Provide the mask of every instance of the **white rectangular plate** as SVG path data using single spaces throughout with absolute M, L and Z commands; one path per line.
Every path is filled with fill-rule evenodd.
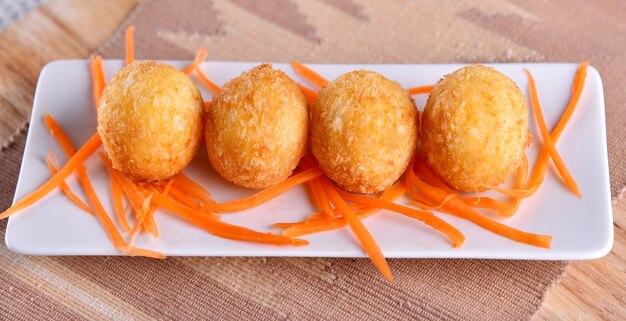
M 564 160 L 581 188 L 584 199 L 580 200 L 566 189 L 551 169 L 538 193 L 525 200 L 515 217 L 500 220 L 518 229 L 554 236 L 553 247 L 548 250 L 514 242 L 489 232 L 467 221 L 445 214 L 439 215 L 463 232 L 467 238 L 462 248 L 454 249 L 443 236 L 419 222 L 384 210 L 364 221 L 387 257 L 412 258 L 467 258 L 564 260 L 597 258 L 608 253 L 612 246 L 613 236 L 605 126 L 604 98 L 600 75 L 591 67 L 579 105 L 557 145 Z M 96 130 L 96 117 L 92 100 L 89 62 L 82 60 L 67 60 L 50 63 L 42 71 L 35 96 L 30 128 L 15 197 L 19 199 L 35 189 L 50 177 L 45 161 L 48 152 L 53 151 L 64 164 L 67 160 L 59 146 L 48 133 L 41 118 L 47 113 L 52 114 L 68 134 L 75 146 L 81 146 Z M 6 234 L 6 244 L 13 252 L 37 255 L 118 255 L 97 219 L 81 211 L 56 189 L 44 199 L 10 218 Z M 262 245 L 218 238 L 165 212 L 159 211 L 154 215 L 161 233 L 157 240 L 145 235 L 138 238 L 135 245 L 159 251 L 171 256 L 277 256 L 362 257 L 366 256 L 347 228 L 304 237 L 311 245 L 302 247 Z M 510 76 L 525 93 L 528 84 L 522 68 L 528 67 L 534 74 L 549 126 L 556 123 L 568 101 L 577 64 L 493 64 L 495 68 Z M 304 188 L 298 187 L 259 207 L 244 212 L 222 215 L 225 221 L 263 231 L 279 232 L 271 223 L 298 221 L 313 211 Z M 362 68 L 376 71 L 409 87 L 433 84 L 442 76 L 463 66 L 458 64 L 438 65 L 321 65 L 309 65 L 330 80 L 345 72 Z M 199 156 L 184 171 L 206 186 L 218 202 L 239 198 L 254 192 L 228 184 L 214 172 L 201 149 Z M 202 65 L 203 71 L 219 85 L 258 64 L 235 62 L 207 62 Z M 95 187 L 109 213 L 113 213 L 108 176 L 96 155 L 85 162 Z M 123 66 L 121 61 L 104 61 L 108 79 Z M 273 66 L 281 69 L 300 83 L 310 85 L 295 74 L 288 64 L 278 63 Z M 66 180 L 79 197 L 86 199 L 74 176 Z M 527 151 L 530 163 L 534 163 L 540 143 L 535 143 Z M 207 100 L 211 97 L 194 74 L 193 78 Z M 531 113 L 531 129 L 535 138 L 541 138 Z M 167 61 L 180 69 L 188 65 L 188 61 Z M 415 96 L 420 110 L 425 104 L 426 95 Z

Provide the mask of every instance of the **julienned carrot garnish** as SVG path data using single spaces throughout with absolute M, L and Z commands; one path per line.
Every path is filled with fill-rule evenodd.
M 201 209 L 200 205 L 197 203 L 184 192 L 176 186 L 172 186 L 169 192 L 170 195 L 179 202 L 186 206 L 194 209 L 199 210 Z
M 97 195 L 82 163 L 94 152 L 98 149 L 101 144 L 100 136 L 96 133 L 77 153 L 62 129 L 50 115 L 44 115 L 44 121 L 51 134 L 59 143 L 66 154 L 70 159 L 67 164 L 48 181 L 37 190 L 24 198 L 18 202 L 11 208 L 1 215 L 0 219 L 7 217 L 12 214 L 9 210 L 14 212 L 31 204 L 37 201 L 51 191 L 59 181 L 63 182 L 75 169 L 79 180 L 87 196 L 89 201 L 95 210 L 95 214 L 103 225 L 108 235 L 117 249 L 127 254 L 131 251 L 135 251 L 129 255 L 139 255 L 160 258 L 165 256 L 157 252 L 141 249 L 129 247 L 119 233 L 115 225 L 110 219 L 102 205 Z
M 305 97 L 307 101 L 309 108 L 313 108 L 317 99 L 318 94 L 312 90 L 300 84 L 298 84 L 298 86 Z
M 3 219 L 17 212 L 18 211 L 31 205 L 44 197 L 54 189 L 64 182 L 67 177 L 78 168 L 79 168 L 86 159 L 97 150 L 101 143 L 100 135 L 95 134 L 87 142 L 61 169 L 46 182 L 36 190 L 26 196 L 2 213 L 0 215 L 0 219 Z
M 149 209 L 145 220 L 146 226 L 146 230 L 156 239 L 159 235 L 159 231 L 154 218 L 155 211 L 159 208 L 155 205 L 151 205 Z M 170 179 L 161 192 L 163 196 L 168 196 L 169 193 L 174 182 L 174 179 Z M 151 193 L 144 189 L 144 195 L 148 194 L 149 196 Z
M 512 197 L 527 197 L 535 193 L 544 180 L 550 158 L 548 150 L 544 145 L 535 162 L 532 173 L 525 188 L 510 190 L 494 187 L 488 187 L 504 195 Z M 551 132 L 550 137 L 555 145 L 570 119 L 577 105 L 583 89 L 587 74 L 588 62 L 584 61 L 580 65 L 575 76 L 572 88 L 572 95 L 568 104 L 563 114 L 556 125 Z
M 463 234 L 453 226 L 429 212 L 422 211 L 407 207 L 391 202 L 372 197 L 347 193 L 340 190 L 339 193 L 343 199 L 354 203 L 366 205 L 375 208 L 384 209 L 399 213 L 421 221 L 442 233 L 449 239 L 454 247 L 459 247 L 463 244 L 464 238 Z M 447 196 L 443 198 L 442 203 L 445 205 L 448 201 L 444 201 L 447 197 Z
M 126 57 L 126 62 L 125 60 L 126 65 L 128 65 L 134 62 L 134 41 L 133 36 L 134 30 L 134 26 L 130 26 L 126 29 L 125 33 L 125 37 Z
M 358 217 L 355 214 L 347 205 L 333 185 L 327 180 L 322 180 L 324 188 L 327 192 L 329 198 L 344 218 L 357 238 L 361 246 L 385 278 L 390 282 L 393 280 L 393 276 L 382 252 L 374 239 Z
M 496 200 L 490 197 L 478 196 L 476 197 L 459 197 L 466 205 L 477 208 L 491 209 L 504 216 L 511 216 L 517 208 L 509 202 Z M 422 156 L 418 155 L 415 158 L 414 170 L 418 177 L 428 184 L 439 188 L 445 191 L 450 195 L 457 193 L 440 178 L 434 173 Z M 413 195 L 409 190 L 408 194 L 415 200 L 421 203 L 422 209 L 434 209 L 434 207 L 440 208 L 439 206 L 430 202 L 433 202 L 422 196 Z M 527 173 L 524 175 L 522 184 L 515 184 L 515 188 L 523 188 Z M 411 176 L 407 175 L 407 179 Z M 416 203 L 415 205 L 420 205 Z
M 99 156 L 107 169 L 113 178 L 118 180 L 131 205 L 135 214 L 135 221 L 130 234 L 131 241 L 133 239 L 135 234 L 138 232 L 140 227 L 145 225 L 144 223 L 147 212 L 142 210 L 145 203 L 146 198 L 139 187 L 127 177 L 113 168 L 111 162 L 105 154 L 100 153 Z
M 323 77 L 315 72 L 311 69 L 303 65 L 300 62 L 294 61 L 290 63 L 290 64 L 298 74 L 309 81 L 314 84 L 319 88 L 324 88 L 328 84 L 328 80 Z
M 311 219 L 296 223 L 279 223 L 273 225 L 276 227 L 287 228 L 283 231 L 283 235 L 295 237 L 321 232 L 333 230 L 339 228 L 345 227 L 347 223 L 344 217 L 340 216 L 339 217 L 316 219 Z M 397 183 L 386 190 L 380 195 L 380 199 L 392 202 L 404 194 L 406 190 L 405 185 L 401 183 Z M 349 206 L 361 220 L 368 217 L 379 210 L 378 208 L 365 207 L 354 205 Z
M 432 85 L 428 85 L 430 86 L 425 86 L 409 88 L 408 90 L 409 94 L 413 95 L 418 94 L 430 93 L 432 90 L 434 86 Z
M 91 55 L 90 58 L 91 72 L 92 78 L 93 94 L 94 104 L 97 110 L 99 104 L 100 98 L 106 84 L 104 71 L 101 56 L 97 56 Z
M 111 185 L 111 191 L 113 203 L 113 206 L 119 221 L 122 226 L 122 228 L 126 233 L 130 233 L 131 229 L 127 219 L 124 207 L 123 200 L 124 194 L 119 181 L 117 177 L 110 175 L 111 177 L 110 181 Z
M 437 174 L 435 174 L 426 161 L 421 155 L 416 155 L 413 162 L 415 173 L 421 178 L 429 184 L 437 187 L 446 191 L 447 193 L 452 194 L 456 193 L 456 191 L 445 183 Z M 406 176 L 406 179 L 410 179 L 410 176 Z
M 203 204 L 201 206 L 203 210 L 225 213 L 240 211 L 255 207 L 276 197 L 296 186 L 321 176 L 324 173 L 317 166 L 303 171 L 288 178 L 284 181 L 246 198 L 223 203 Z
M 186 67 L 183 71 L 185 74 L 189 74 L 195 70 L 202 62 L 208 58 L 208 50 L 205 48 L 200 48 L 196 53 L 194 60 L 190 65 Z
M 556 149 L 553 141 L 548 132 L 547 126 L 544 118 L 535 83 L 534 78 L 528 69 L 524 69 L 529 81 L 528 87 L 530 98 L 530 103 L 544 142 L 544 146 L 548 151 L 559 173 L 569 188 L 581 199 L 582 195 L 574 179 L 569 172 L 560 155 Z
M 204 203 L 215 203 L 211 195 L 204 187 L 193 180 L 183 173 L 180 173 L 174 176 L 174 187 L 176 187 L 190 196 Z
M 91 209 L 77 196 L 73 193 L 67 184 L 64 182 L 59 185 L 62 192 L 65 193 L 68 198 L 80 208 L 91 215 L 95 215 Z M 47 158 L 47 164 L 52 175 L 56 174 L 58 172 L 59 164 L 57 158 L 51 151 Z
M 309 241 L 290 238 L 285 236 L 258 232 L 253 230 L 219 221 L 218 217 L 203 211 L 195 210 L 179 203 L 168 197 L 164 196 L 159 193 L 153 193 L 153 199 L 159 207 L 172 213 L 202 228 L 210 233 L 219 237 L 236 240 L 247 241 L 277 245 L 296 245 L 300 246 L 308 244 Z
M 451 214 L 470 221 L 494 233 L 518 242 L 545 248 L 550 248 L 552 237 L 547 235 L 542 235 L 525 232 L 513 228 L 500 223 L 475 211 L 461 200 L 456 198 L 452 198 L 444 205 L 441 211 Z M 415 175 L 412 168 L 407 168 L 407 175 L 412 175 L 412 179 L 414 187 L 434 202 L 439 202 L 449 194 L 445 191 L 424 182 Z
M 219 86 L 218 86 L 210 80 L 208 78 L 201 70 L 197 65 L 194 69 L 197 74 L 206 87 L 207 87 L 215 94 L 219 93 L 221 89 L 220 88 Z
M 159 259 L 165 259 L 166 257 L 165 255 L 159 252 L 154 251 L 135 247 L 131 247 L 131 248 L 126 249 L 122 252 L 126 255 L 131 256 L 138 256 L 154 258 Z

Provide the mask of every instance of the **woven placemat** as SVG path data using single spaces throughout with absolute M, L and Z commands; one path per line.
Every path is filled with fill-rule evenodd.
M 0 314 L 11 319 L 90 319 L 107 318 L 206 319 L 387 319 L 512 320 L 529 319 L 537 310 L 547 290 L 562 274 L 568 262 L 538 261 L 459 260 L 423 260 L 391 259 L 390 264 L 396 278 L 391 284 L 384 281 L 368 261 L 360 259 L 286 258 L 170 258 L 163 261 L 118 257 L 29 257 L 12 254 L 2 245 L 0 252 L 0 295 L 13 298 L 12 305 L 0 305 Z M 170 1 L 155 0 L 141 2 L 120 29 L 97 50 L 107 58 L 123 57 L 123 29 L 130 24 L 136 25 L 136 54 L 138 58 L 189 59 L 198 47 L 207 46 L 212 60 L 286 61 L 375 63 L 396 62 L 551 61 L 577 61 L 589 58 L 605 78 L 607 97 L 607 120 L 612 187 L 614 197 L 626 176 L 626 152 L 617 146 L 626 139 L 626 113 L 620 85 L 626 80 L 620 72 L 626 59 L 607 60 L 601 53 L 608 52 L 614 57 L 624 54 L 606 48 L 615 31 L 590 33 L 584 21 L 616 16 L 615 10 L 607 7 L 590 10 L 585 1 L 568 6 L 561 3 L 538 4 L 492 1 L 481 2 L 459 1 L 442 8 L 437 1 L 378 1 L 324 0 L 295 2 L 284 0 L 218 0 L 212 1 L 184 0 Z M 10 204 L 25 138 L 21 130 L 0 156 L 0 188 L 2 205 Z M 558 32 L 577 33 L 579 39 L 574 39 Z M 587 17 L 581 24 L 571 24 L 572 19 Z M 560 25 L 567 25 L 577 30 L 560 31 Z M 572 11 L 565 15 L 554 14 L 566 9 Z

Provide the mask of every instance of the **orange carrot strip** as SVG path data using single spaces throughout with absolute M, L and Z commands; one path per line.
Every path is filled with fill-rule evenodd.
M 77 196 L 76 196 L 65 182 L 63 182 L 59 186 L 63 193 L 65 193 L 68 198 L 80 208 L 91 215 L 95 215 L 91 209 Z M 57 159 L 55 155 L 51 152 L 49 152 L 47 160 L 47 164 L 52 175 L 56 174 L 58 172 L 59 164 Z
M 208 102 L 204 102 L 204 110 L 207 111 L 211 108 L 211 103 L 210 101 Z
M 298 86 L 305 97 L 307 101 L 309 108 L 313 108 L 317 99 L 318 94 L 312 90 L 300 84 L 298 84 Z
M 104 227 L 108 235 L 117 249 L 128 255 L 142 255 L 153 257 L 157 256 L 158 252 L 151 251 L 138 248 L 132 248 L 124 241 L 116 227 L 109 217 L 102 205 L 97 195 L 82 163 L 85 159 L 99 147 L 101 140 L 97 133 L 76 153 L 68 138 L 62 129 L 50 115 L 46 115 L 44 118 L 46 125 L 54 138 L 58 141 L 65 153 L 71 158 L 64 168 L 69 168 L 71 161 L 76 159 L 76 169 L 78 178 L 92 206 L 94 206 L 96 215 Z
M 33 204 L 45 196 L 57 187 L 89 157 L 101 145 L 101 138 L 96 134 L 87 141 L 87 142 L 61 169 L 46 182 L 36 190 L 24 197 L 7 210 L 0 214 L 0 219 L 3 219 Z
M 459 199 L 454 198 L 445 204 L 442 210 L 449 213 L 472 222 L 485 229 L 497 234 L 515 241 L 531 245 L 546 248 L 550 248 L 552 237 L 547 235 L 542 235 L 525 232 L 500 223 L 473 210 Z M 439 202 L 448 194 L 443 190 L 425 183 L 417 177 L 414 177 L 415 187 L 426 196 L 435 202 Z M 410 167 L 407 171 L 407 175 L 415 175 Z
M 374 264 L 385 278 L 386 279 L 391 282 L 393 280 L 393 276 L 382 252 L 372 236 L 360 220 L 355 214 L 347 205 L 333 185 L 326 180 L 322 181 L 324 187 L 327 192 L 329 198 L 348 223 L 359 242 Z
M 526 156 L 524 154 L 522 166 L 518 170 L 516 175 L 514 184 L 515 188 L 520 188 L 524 186 L 528 173 L 528 161 Z M 521 198 L 512 198 L 508 203 L 511 209 L 502 211 L 500 213 L 506 216 L 510 217 L 516 213 L 521 203 Z
M 184 192 L 177 187 L 176 186 L 172 186 L 169 192 L 170 195 L 179 202 L 186 206 L 191 208 L 193 209 L 200 210 L 201 208 L 199 204 L 197 203 Z
M 127 219 L 125 210 L 124 209 L 123 200 L 124 194 L 119 181 L 118 178 L 113 175 L 110 175 L 111 189 L 112 196 L 114 209 L 118 218 L 123 229 L 126 233 L 130 233 L 131 229 Z
M 72 168 L 76 168 L 78 178 L 90 202 L 95 209 L 96 215 L 105 228 L 105 231 L 114 244 L 115 248 L 128 255 L 137 255 L 154 257 L 158 256 L 158 252 L 136 248 L 130 248 L 119 233 L 116 226 L 110 219 L 102 205 L 97 195 L 82 163 L 89 156 L 100 146 L 101 140 L 98 134 L 95 134 L 77 153 L 62 129 L 50 115 L 46 115 L 44 118 L 45 123 L 52 135 L 59 143 L 66 154 L 71 158 L 64 168 L 45 184 L 55 185 L 53 181 L 59 174 L 61 182 L 65 179 L 61 176 L 69 176 L 73 170 Z M 39 190 L 32 193 L 27 197 L 33 195 L 39 191 L 43 193 L 42 197 L 49 192 L 44 191 L 51 187 L 42 186 Z M 31 202 L 37 202 L 36 198 Z M 63 175 L 64 170 L 68 172 Z M 21 202 L 27 198 L 24 198 Z
M 437 187 L 444 190 L 450 194 L 456 193 L 456 191 L 445 183 L 432 169 L 427 163 L 425 159 L 420 155 L 416 155 L 414 162 L 414 169 L 416 174 L 425 181 L 429 184 Z M 407 174 L 407 178 L 409 177 Z
M 126 58 L 126 62 L 125 60 L 126 65 L 132 64 L 134 61 L 134 41 L 133 36 L 134 30 L 134 26 L 130 26 L 126 29 L 125 34 Z
M 545 145 L 539 154 L 536 161 L 530 178 L 525 188 L 521 188 L 510 190 L 503 189 L 495 187 L 491 188 L 500 193 L 512 197 L 526 197 L 535 193 L 543 182 L 547 170 L 550 157 Z M 584 61 L 580 65 L 575 76 L 572 88 L 572 95 L 568 104 L 563 114 L 556 125 L 551 132 L 550 137 L 554 143 L 556 143 L 570 119 L 578 104 L 584 85 L 587 74 L 588 62 Z
M 201 205 L 202 209 L 215 212 L 220 212 L 224 213 L 241 211 L 247 209 L 252 208 L 270 200 L 280 195 L 290 189 L 296 186 L 321 176 L 324 173 L 317 166 L 303 171 L 288 178 L 284 181 L 248 197 L 241 199 L 223 203 L 205 204 Z
M 180 173 L 174 176 L 175 181 L 173 186 L 176 187 L 185 193 L 198 200 L 204 203 L 215 203 L 210 193 L 201 185 L 193 180 L 183 173 Z
M 96 111 L 99 105 L 100 98 L 102 94 L 102 89 L 104 86 L 103 80 L 104 76 L 101 76 L 102 69 L 99 64 L 97 58 L 92 54 L 90 57 L 90 63 L 92 80 L 93 94 L 93 98 Z
M 277 235 L 270 233 L 263 233 L 242 227 L 222 222 L 215 218 L 211 218 L 208 213 L 192 209 L 158 193 L 154 193 L 154 199 L 158 206 L 202 228 L 212 234 L 219 237 L 236 240 L 247 241 L 277 245 L 295 245 L 299 246 L 308 244 L 308 241 Z
M 460 247 L 464 241 L 464 236 L 458 229 L 431 213 L 418 210 L 407 207 L 394 203 L 375 198 L 362 195 L 351 194 L 343 191 L 339 191 L 339 194 L 346 200 L 356 203 L 370 206 L 376 208 L 385 209 L 408 216 L 421 221 L 427 225 L 435 229 L 445 235 L 451 242 L 454 247 Z M 454 195 L 450 194 L 441 199 L 442 206 L 454 199 Z
M 196 53 L 194 60 L 190 65 L 186 67 L 183 71 L 185 74 L 189 74 L 205 60 L 208 58 L 208 50 L 205 48 L 200 48 Z
M 130 256 L 139 256 L 152 258 L 161 259 L 165 259 L 166 257 L 165 255 L 159 252 L 135 247 L 130 248 L 123 251 L 124 254 Z
M 146 198 L 135 183 L 130 180 L 129 178 L 113 168 L 111 162 L 104 153 L 100 153 L 99 155 L 110 174 L 118 180 L 134 211 L 136 216 L 132 229 L 130 233 L 129 243 L 132 244 L 136 233 L 138 232 L 140 227 L 144 222 L 147 210 L 143 210 L 146 205 Z
M 310 220 L 297 223 L 280 223 L 273 225 L 277 227 L 288 227 L 284 232 L 283 230 L 283 235 L 295 237 L 314 233 L 332 230 L 346 226 L 347 223 L 344 217 L 340 216 L 340 217 L 329 218 L 318 220 Z M 387 201 L 394 201 L 405 193 L 406 189 L 405 185 L 399 182 L 394 185 L 383 192 L 380 196 L 381 199 Z M 375 213 L 380 209 L 376 208 L 351 206 L 350 207 L 361 220 L 366 218 Z
M 309 81 L 314 84 L 319 88 L 324 88 L 328 84 L 328 80 L 323 77 L 315 72 L 311 69 L 303 65 L 300 62 L 294 61 L 290 63 L 290 64 L 298 74 Z
M 205 86 L 207 86 L 212 92 L 216 94 L 220 92 L 221 88 L 208 79 L 208 78 L 201 70 L 197 65 L 194 69 Z
M 548 151 L 559 173 L 567 185 L 575 195 L 582 199 L 582 195 L 574 179 L 571 175 L 554 145 L 554 143 L 549 133 L 547 128 L 538 96 L 534 78 L 528 69 L 524 69 L 529 81 L 529 87 L 530 103 L 533 111 L 544 142 L 544 146 Z
M 425 86 L 409 88 L 408 91 L 410 95 L 420 94 L 429 93 L 431 92 L 434 86 L 432 85 L 428 85 L 430 86 Z

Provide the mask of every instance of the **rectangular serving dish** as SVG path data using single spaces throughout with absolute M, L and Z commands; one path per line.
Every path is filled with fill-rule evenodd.
M 611 250 L 613 239 L 603 91 L 600 75 L 591 66 L 578 108 L 556 146 L 580 187 L 584 198 L 580 200 L 567 190 L 551 168 L 539 192 L 524 201 L 515 217 L 500 220 L 506 224 L 530 232 L 553 235 L 552 249 L 544 249 L 517 243 L 489 232 L 467 221 L 442 213 L 438 215 L 455 226 L 465 234 L 466 240 L 462 248 L 454 249 L 442 235 L 419 222 L 387 211 L 382 211 L 364 221 L 386 256 L 391 258 L 459 258 L 564 260 L 590 259 L 603 256 Z M 54 152 L 62 164 L 68 160 L 47 130 L 42 119 L 49 112 L 66 131 L 75 146 L 81 146 L 96 130 L 96 116 L 93 104 L 89 62 L 84 60 L 63 60 L 50 63 L 41 72 L 36 91 L 28 136 L 15 196 L 17 201 L 51 177 L 45 162 L 48 152 Z M 118 255 L 97 219 L 83 212 L 56 189 L 41 201 L 10 217 L 6 233 L 6 244 L 12 251 L 34 255 Z M 160 231 L 160 237 L 155 239 L 147 235 L 137 237 L 136 246 L 160 251 L 169 256 L 259 256 L 366 257 L 348 228 L 303 237 L 311 242 L 305 247 L 263 245 L 218 238 L 166 212 L 159 211 L 154 215 Z M 522 69 L 529 68 L 535 76 L 547 123 L 551 127 L 558 120 L 568 101 L 577 64 L 557 63 L 530 63 L 526 64 L 489 64 L 513 79 L 526 95 L 527 81 Z M 280 229 L 272 228 L 271 223 L 298 221 L 314 211 L 304 188 L 298 187 L 261 206 L 242 212 L 223 215 L 223 220 L 258 230 L 280 233 Z M 434 84 L 440 77 L 463 66 L 458 64 L 392 64 L 380 65 L 313 64 L 309 66 L 330 80 L 345 72 L 361 68 L 376 71 L 408 87 Z M 218 202 L 236 199 L 254 193 L 224 181 L 211 167 L 203 150 L 184 171 L 209 189 Z M 219 85 L 259 64 L 255 62 L 204 62 L 200 68 Z M 108 175 L 97 156 L 93 156 L 84 164 L 107 211 L 113 214 Z M 286 63 L 275 63 L 274 67 L 284 71 L 297 82 L 314 87 L 301 78 Z M 123 66 L 123 61 L 107 59 L 104 63 L 108 79 Z M 79 197 L 86 199 L 74 175 L 66 180 Z M 533 164 L 541 144 L 534 143 L 527 151 L 529 162 Z M 191 75 L 207 101 L 211 96 L 196 76 Z M 541 138 L 531 112 L 530 127 L 534 137 Z M 426 95 L 417 95 L 416 104 L 421 110 L 425 104 Z M 165 61 L 181 69 L 190 61 Z

